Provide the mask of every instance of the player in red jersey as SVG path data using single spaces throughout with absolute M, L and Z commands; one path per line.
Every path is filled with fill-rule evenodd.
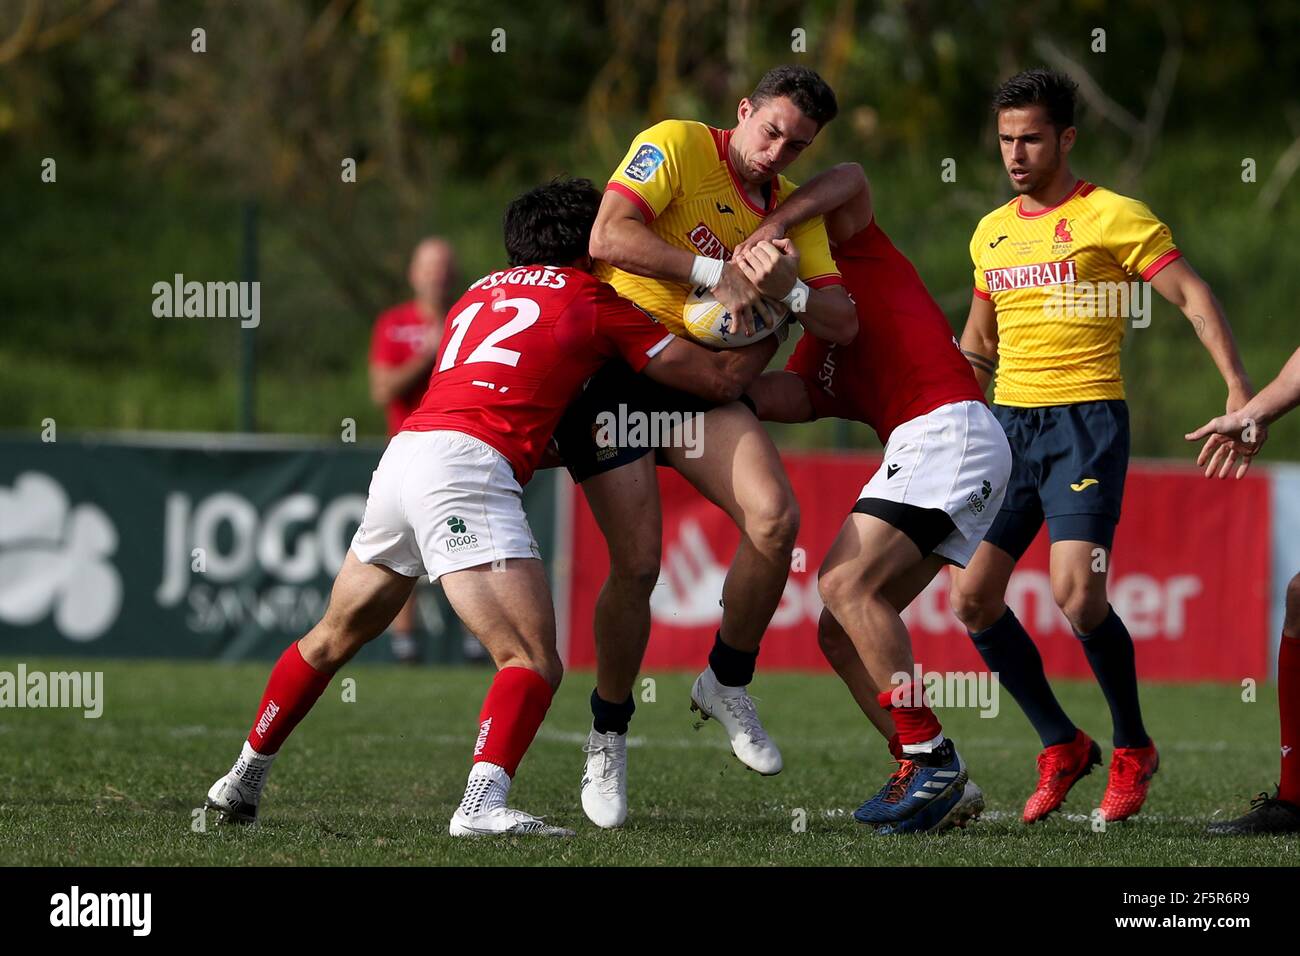
M 284 652 L 271 674 L 251 732 L 230 772 L 212 785 L 206 804 L 230 820 L 253 822 L 269 768 L 285 739 L 318 699 L 334 673 L 390 623 L 421 575 L 438 578 L 460 620 L 486 647 L 498 669 L 483 705 L 467 788 L 448 829 L 454 837 L 505 833 L 568 836 L 571 832 L 505 805 L 514 772 L 543 720 L 563 671 L 555 646 L 554 611 L 540 556 L 522 507 L 522 488 L 538 465 L 561 414 L 593 373 L 614 356 L 655 380 L 714 401 L 734 401 L 775 352 L 774 340 L 727 352 L 714 352 L 678 338 L 590 274 L 589 234 L 602 198 L 588 180 L 567 180 L 534 189 L 511 204 L 505 216 L 505 240 L 511 268 L 482 277 L 453 307 L 427 393 L 387 448 L 374 474 L 365 511 L 321 622 Z
M 1252 809 L 1240 817 L 1210 824 L 1207 831 L 1213 835 L 1266 835 L 1300 832 L 1300 572 L 1291 579 L 1286 590 L 1284 619 L 1277 664 L 1281 747 L 1280 781 L 1272 798 L 1265 791 L 1252 801 Z M 1265 439 L 1267 425 L 1300 404 L 1300 350 L 1295 352 L 1275 379 L 1238 410 L 1216 418 L 1184 437 L 1193 442 L 1211 436 L 1198 457 L 1198 464 L 1206 467 L 1206 475 L 1226 478 L 1239 459 L 1235 477 L 1242 478 Z
M 455 293 L 455 260 L 450 244 L 440 237 L 430 237 L 421 241 L 413 251 L 408 269 L 408 280 L 415 298 L 384 311 L 376 321 L 372 334 L 368 370 L 372 400 L 385 410 L 389 438 L 399 432 L 405 420 L 419 405 L 424 393 L 442 337 L 447 314 Z
M 748 392 L 761 419 L 794 423 L 830 416 L 864 422 L 875 429 L 885 447 L 884 464 L 865 485 L 819 571 L 819 591 L 826 606 L 819 621 L 819 645 L 866 715 L 889 741 L 900 765 L 877 795 L 860 806 L 854 817 L 882 834 L 932 831 L 966 823 L 982 810 L 983 799 L 912 676 L 914 663 L 909 635 L 899 614 L 947 563 L 966 564 L 1000 506 L 1011 465 L 1010 449 L 944 317 L 913 267 L 875 223 L 868 183 L 858 164 L 844 164 L 815 177 L 767 217 L 759 230 L 736 251 L 742 269 L 748 270 L 750 245 L 779 237 L 798 223 L 822 214 L 839 271 L 856 308 L 860 332 L 848 346 L 824 342 L 805 332 L 784 371 L 764 373 Z
M 447 311 L 458 288 L 455 282 L 455 260 L 450 244 L 442 238 L 429 237 L 417 244 L 408 266 L 408 280 L 415 298 L 384 311 L 376 321 L 372 334 L 368 373 L 372 401 L 385 410 L 388 438 L 398 434 L 406 418 L 420 404 L 441 340 Z M 416 623 L 415 592 L 394 619 L 391 631 L 391 647 L 396 660 L 405 663 L 416 663 L 419 658 L 419 646 L 414 636 Z

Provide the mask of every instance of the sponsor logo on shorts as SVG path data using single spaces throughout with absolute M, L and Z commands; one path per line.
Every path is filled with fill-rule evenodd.
M 901 466 L 895 464 L 891 465 L 887 465 L 887 480 L 892 479 L 899 470 Z
M 602 444 L 605 427 L 599 420 L 591 425 L 591 437 L 596 449 L 595 458 L 598 463 L 612 459 L 617 456 L 619 449 L 613 445 Z
M 985 503 L 990 496 L 992 491 L 991 483 L 987 480 L 983 480 L 980 490 L 971 492 L 967 500 L 967 506 L 971 513 L 975 515 L 981 514 L 985 507 Z
M 467 549 L 477 547 L 478 543 L 477 533 L 468 533 L 468 529 L 464 520 L 457 516 L 451 516 L 446 523 L 451 532 L 451 536 L 447 539 L 446 546 L 448 553 L 455 553 Z
M 1083 479 L 1079 482 L 1075 483 L 1071 483 L 1070 487 L 1073 492 L 1081 492 L 1091 486 L 1100 484 L 1097 479 L 1089 477 Z
M 641 145 L 624 171 L 624 175 L 637 182 L 645 183 L 654 174 L 665 159 L 663 152 L 657 147 L 649 143 Z

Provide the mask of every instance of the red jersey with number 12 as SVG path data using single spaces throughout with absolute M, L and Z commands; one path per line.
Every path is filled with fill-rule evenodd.
M 911 262 L 897 250 L 873 219 L 865 229 L 833 249 L 836 264 L 859 317 L 859 333 L 847 347 L 824 342 L 805 332 L 785 368 L 803 377 L 817 418 L 836 417 L 864 422 L 874 429 L 883 445 L 897 426 L 948 403 L 971 400 L 986 401 L 941 309 L 929 294 Z
M 418 408 L 405 420 L 402 431 L 452 430 L 478 438 L 500 452 L 510 463 L 521 486 L 530 479 L 566 407 L 576 398 L 586 380 L 610 358 L 620 357 L 637 372 L 675 338 L 662 325 L 595 277 L 578 269 L 533 265 L 493 273 L 476 281 L 450 311 L 429 386 Z

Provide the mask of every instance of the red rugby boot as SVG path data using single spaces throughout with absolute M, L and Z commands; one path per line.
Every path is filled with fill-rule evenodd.
M 1116 748 L 1113 753 L 1107 785 L 1101 805 L 1103 819 L 1108 822 L 1118 822 L 1129 818 L 1139 812 L 1146 799 L 1150 782 L 1159 765 L 1159 757 L 1154 745 L 1150 740 L 1146 747 L 1136 748 Z
M 1036 822 L 1060 808 L 1070 790 L 1078 781 L 1091 772 L 1091 768 L 1101 763 L 1100 747 L 1085 733 L 1079 729 L 1073 742 L 1046 747 L 1038 757 L 1039 781 L 1036 789 L 1027 800 L 1023 813 L 1023 820 L 1027 825 Z

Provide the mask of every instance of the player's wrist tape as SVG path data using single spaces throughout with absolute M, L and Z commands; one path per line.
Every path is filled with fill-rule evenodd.
M 701 256 L 696 256 L 691 269 L 690 278 L 691 284 L 697 288 L 701 287 L 711 290 L 718 285 L 722 277 L 724 260 Z
M 797 277 L 790 291 L 781 301 L 789 307 L 791 311 L 800 313 L 805 312 L 810 291 L 809 286 L 802 280 Z

